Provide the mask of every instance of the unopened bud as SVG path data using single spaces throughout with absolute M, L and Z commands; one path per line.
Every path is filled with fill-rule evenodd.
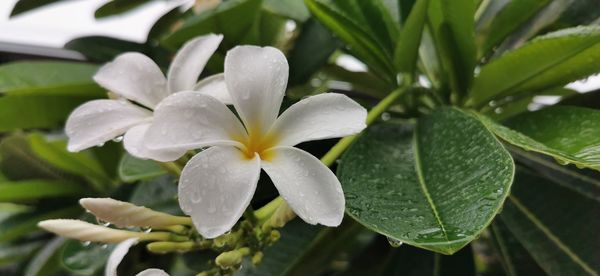
M 143 233 L 112 229 L 107 227 L 101 226 L 78 220 L 66 219 L 54 219 L 52 220 L 39 221 L 38 226 L 48 231 L 64 237 L 85 241 L 108 243 L 118 243 L 130 238 L 139 238 L 145 234 Z
M 84 198 L 79 201 L 82 206 L 97 217 L 99 219 L 113 224 L 119 227 L 135 226 L 142 227 L 163 227 L 181 224 L 188 224 L 192 222 L 189 217 L 176 216 L 152 210 L 148 208 L 139 206 L 126 202 L 116 200 L 109 198 Z
M 255 266 L 259 265 L 262 261 L 264 255 L 261 251 L 257 252 L 252 256 L 252 264 Z
M 244 247 L 235 250 L 221 253 L 215 260 L 215 263 L 224 269 L 232 267 L 236 267 L 240 265 L 243 257 L 250 254 L 250 249 L 246 247 Z
M 268 239 L 270 243 L 274 243 L 278 241 L 280 241 L 279 240 L 281 236 L 280 232 L 276 230 L 272 230 L 270 233 L 269 238 L 270 239 Z

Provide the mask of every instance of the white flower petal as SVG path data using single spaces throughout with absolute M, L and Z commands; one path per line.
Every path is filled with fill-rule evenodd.
M 162 162 L 166 162 L 173 161 L 178 159 L 185 154 L 186 150 L 151 150 L 146 147 L 143 139 L 147 131 L 151 124 L 147 123 L 148 124 L 143 124 L 137 125 L 131 128 L 125 133 L 123 141 L 124 148 L 128 151 L 127 152 L 136 157 L 142 159 L 151 159 Z
M 78 107 L 72 112 L 67 120 L 65 127 L 65 132 L 69 138 L 68 147 L 68 151 L 79 151 L 91 147 L 99 145 L 124 133 L 128 129 L 149 119 L 153 114 L 149 111 L 125 101 L 111 100 L 94 100 L 85 103 Z
M 97 73 L 93 77 L 95 81 L 103 87 L 128 99 L 137 102 L 150 108 L 152 108 L 168 95 L 165 78 L 159 67 L 148 57 L 142 54 L 130 52 L 122 54 L 117 57 L 111 62 L 101 67 Z
M 226 105 L 214 98 L 194 91 L 185 91 L 173 94 L 162 101 L 156 108 L 152 125 L 148 130 L 144 139 L 147 147 L 153 150 L 186 150 L 215 145 L 232 145 L 243 147 L 240 143 L 231 139 L 239 137 L 241 139 L 246 136 L 245 130 L 235 115 L 228 109 Z
M 128 252 L 130 248 L 138 242 L 138 238 L 130 238 L 118 244 L 114 249 L 110 255 L 107 262 L 105 270 L 105 276 L 117 276 L 117 268 L 120 263 Z
M 342 189 L 340 183 L 332 171 L 323 164 L 317 158 L 306 152 L 296 148 L 290 147 L 277 147 L 269 150 L 271 158 L 267 160 L 262 160 L 261 165 L 263 169 L 267 172 L 278 191 L 298 216 L 308 223 L 313 224 L 317 223 L 328 226 L 338 226 L 341 222 L 344 215 L 345 201 Z
M 171 93 L 188 90 L 192 90 L 200 74 L 203 70 L 210 57 L 211 57 L 218 47 L 223 38 L 223 35 L 208 34 L 210 35 L 201 36 L 187 42 L 178 52 L 173 60 L 169 70 L 167 80 L 168 88 Z
M 278 138 L 278 145 L 287 146 L 292 146 L 303 142 L 315 140 L 348 136 L 358 133 L 366 127 L 367 110 L 353 100 L 345 95 L 333 93 L 327 93 L 306 98 L 288 108 L 276 121 L 270 131 L 274 136 Z
M 220 73 L 222 74 L 218 74 L 205 78 L 197 83 L 193 90 L 203 94 L 211 96 L 215 98 L 228 105 L 230 105 L 233 103 L 228 91 L 226 85 L 224 78 L 224 74 Z
M 234 147 L 220 146 L 210 148 L 193 157 L 183 169 L 178 186 L 179 202 L 181 209 L 187 214 L 191 216 L 196 228 L 204 238 L 215 238 L 230 230 L 242 215 L 249 204 L 255 191 L 260 173 L 260 160 L 257 154 L 253 159 L 248 159 L 241 151 Z
M 135 275 L 138 276 L 169 276 L 169 274 L 164 271 L 160 269 L 153 268 L 147 269 Z
M 225 72 L 227 88 L 233 101 L 234 106 L 242 119 L 251 135 L 262 135 L 268 130 L 277 117 L 287 84 L 289 67 L 286 59 L 282 52 L 275 48 L 271 47 L 243 46 L 238 46 L 228 52 L 225 61 Z

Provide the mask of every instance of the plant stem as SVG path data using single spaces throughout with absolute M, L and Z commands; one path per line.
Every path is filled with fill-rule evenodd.
M 167 171 L 172 174 L 178 177 L 182 174 L 181 173 L 182 170 L 178 164 L 174 162 L 158 162 L 159 165 Z
M 277 220 L 276 215 L 282 216 L 286 215 L 290 220 L 295 216 L 288 213 L 293 212 L 284 200 L 279 196 L 261 208 L 255 211 L 255 215 L 259 220 L 261 222 L 268 223 Z M 407 84 L 406 86 L 396 89 L 389 94 L 370 110 L 367 116 L 366 121 L 367 127 L 373 123 L 402 95 L 407 91 L 410 84 Z M 331 166 L 350 145 L 358 138 L 360 134 L 349 136 L 341 139 L 321 158 L 321 162 L 327 166 Z M 287 209 L 285 213 L 283 209 Z

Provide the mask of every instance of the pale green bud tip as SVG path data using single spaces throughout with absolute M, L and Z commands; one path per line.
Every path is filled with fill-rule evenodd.
M 38 223 L 38 226 L 48 231 L 64 237 L 85 241 L 108 243 L 118 243 L 130 238 L 139 238 L 142 234 L 140 233 L 113 229 L 101 226 L 78 220 L 68 219 L 53 219 L 51 220 L 45 220 Z
M 189 218 L 176 216 L 152 210 L 148 208 L 139 206 L 126 202 L 120 201 L 110 198 L 84 198 L 79 201 L 82 206 L 91 213 L 95 215 L 99 219 L 113 224 L 119 227 L 135 226 L 144 227 L 163 227 L 180 224 L 185 224 Z
M 233 250 L 235 251 L 230 251 L 222 253 L 215 259 L 216 264 L 223 268 L 225 268 L 234 267 L 238 265 L 242 262 L 242 258 L 243 256 L 241 252 L 237 250 Z

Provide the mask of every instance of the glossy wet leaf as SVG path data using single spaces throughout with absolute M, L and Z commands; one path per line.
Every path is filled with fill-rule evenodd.
M 175 215 L 182 215 L 177 199 L 177 186 L 176 179 L 169 175 L 166 175 L 143 181 L 137 184 L 128 202 L 132 203 L 139 206 L 143 206 L 157 211 L 164 212 Z
M 98 68 L 96 65 L 72 62 L 56 61 L 22 61 L 5 64 L 0 67 L 0 93 L 9 94 L 61 95 L 84 96 L 94 96 L 98 97 L 104 95 L 103 90 L 91 78 Z
M 523 93 L 533 93 L 540 90 L 561 86 L 596 73 L 600 70 L 600 64 L 596 61 L 600 56 L 600 26 L 586 26 L 562 30 L 539 37 L 517 49 L 506 53 L 481 68 L 481 73 L 475 78 L 470 94 L 472 104 L 479 105 L 498 97 Z
M 95 62 L 101 62 L 103 63 L 111 61 L 117 56 L 125 52 L 137 52 L 148 53 L 148 47 L 142 44 L 109 37 L 99 36 L 87 36 L 85 37 L 79 37 L 69 41 L 64 46 L 64 48 L 76 51 L 84 55 L 89 60 Z
M 552 156 L 563 163 L 572 163 L 578 166 L 600 170 L 600 160 L 599 156 L 600 148 L 600 111 L 586 108 L 561 106 L 556 106 L 543 109 L 539 111 L 526 113 L 514 117 L 504 126 L 482 117 L 483 122 L 497 135 L 507 142 L 522 148 Z
M 496 138 L 475 118 L 457 109 L 451 108 L 442 108 L 419 120 L 416 126 L 390 123 L 374 126 L 353 145 L 343 157 L 338 172 L 346 197 L 347 213 L 372 230 L 411 245 L 446 254 L 452 254 L 477 237 L 496 215 L 508 193 L 512 180 L 514 166 L 511 157 Z
M 600 202 L 583 196 L 576 191 L 524 171 L 519 171 L 515 179 L 512 192 L 500 217 L 514 235 L 545 272 L 550 275 L 595 275 L 600 273 L 600 264 L 597 260 L 600 256 L 600 252 L 596 242 L 600 221 L 596 218 L 600 209 Z
M 26 276 L 42 276 L 46 273 L 53 273 L 61 268 L 59 257 L 60 249 L 67 240 L 61 237 L 55 237 L 45 244 L 29 261 L 25 269 L 24 274 Z
M 73 206 L 71 207 L 55 207 L 45 212 L 39 210 L 19 214 L 11 217 L 3 221 L 0 225 L 0 242 L 5 242 L 14 240 L 31 233 L 35 231 L 41 231 L 37 226 L 38 222 L 43 220 L 65 218 L 72 218 L 82 213 L 81 210 L 78 206 Z
M 156 161 L 150 160 L 145 160 L 139 159 L 134 157 L 129 154 L 124 154 L 119 163 L 118 174 L 120 179 L 126 182 L 130 182 L 147 179 L 166 174 L 167 173 Z
M 34 200 L 46 198 L 67 197 L 78 196 L 83 197 L 89 192 L 83 183 L 74 183 L 52 180 L 23 180 L 25 181 L 9 182 L 0 181 L 0 202 L 17 202 L 29 200 Z
M 101 6 L 95 11 L 94 16 L 97 18 L 102 18 L 106 17 L 121 14 L 133 10 L 150 1 L 151 0 L 113 0 Z
M 33 241 L 35 242 L 23 243 L 16 245 L 0 245 L 0 268 L 23 261 L 25 261 L 29 258 L 42 246 L 42 242 L 38 241 Z

